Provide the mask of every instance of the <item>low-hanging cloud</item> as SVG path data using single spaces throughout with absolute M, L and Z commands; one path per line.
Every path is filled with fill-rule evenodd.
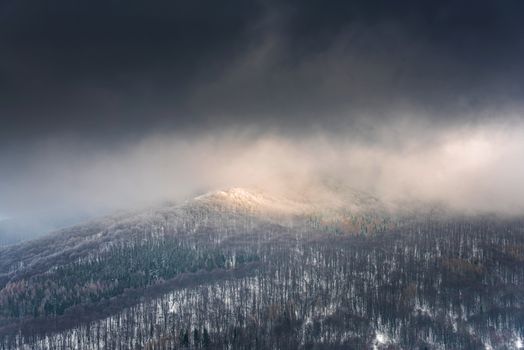
M 387 130 L 396 130 L 392 125 L 376 133 L 377 142 L 369 142 L 350 132 L 337 134 L 322 132 L 293 136 L 247 129 L 186 136 L 175 134 L 156 135 L 110 147 L 81 147 L 64 139 L 50 141 L 31 156 L 12 163 L 12 171 L 4 171 L 0 191 L 0 212 L 7 217 L 36 217 L 48 215 L 71 215 L 80 213 L 92 216 L 109 213 L 115 210 L 151 205 L 167 200 L 179 201 L 206 191 L 231 187 L 254 187 L 275 191 L 298 192 L 305 191 L 322 191 L 322 184 L 326 179 L 335 180 L 345 185 L 372 193 L 387 201 L 415 201 L 439 202 L 462 212 L 492 212 L 508 214 L 522 214 L 524 207 L 524 190 L 521 184 L 524 172 L 524 126 L 518 122 L 509 122 L 503 125 L 487 124 L 427 132 L 408 130 L 394 136 Z

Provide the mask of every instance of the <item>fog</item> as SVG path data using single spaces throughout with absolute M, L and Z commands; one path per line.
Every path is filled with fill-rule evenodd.
M 325 181 L 336 181 L 344 185 L 373 194 L 385 201 L 409 201 L 436 202 L 465 213 L 488 212 L 515 215 L 522 214 L 524 207 L 524 188 L 521 183 L 524 173 L 524 125 L 516 119 L 508 117 L 504 123 L 487 123 L 449 128 L 436 128 L 409 120 L 369 130 L 342 130 L 337 133 L 318 130 L 298 135 L 290 135 L 279 132 L 246 128 L 185 135 L 175 133 L 150 135 L 141 139 L 100 146 L 93 144 L 82 144 L 66 138 L 49 139 L 34 146 L 31 152 L 21 152 L 19 158 L 10 160 L 10 167 L 3 168 L 0 190 L 0 212 L 3 216 L 28 221 L 46 218 L 70 222 L 72 217 L 90 217 L 109 214 L 115 211 L 156 205 L 164 201 L 182 201 L 207 191 L 232 187 L 253 187 L 273 192 L 279 191 L 291 194 L 322 192 Z

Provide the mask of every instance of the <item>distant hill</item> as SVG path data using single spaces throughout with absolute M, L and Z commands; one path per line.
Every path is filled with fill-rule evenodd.
M 0 221 L 0 246 L 3 246 L 17 243 L 31 239 L 33 239 L 44 235 L 53 229 L 53 226 L 33 224 L 10 219 L 5 219 Z

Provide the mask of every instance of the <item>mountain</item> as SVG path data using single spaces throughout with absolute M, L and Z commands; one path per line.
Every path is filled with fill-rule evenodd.
M 0 348 L 114 349 L 129 348 L 378 348 L 398 349 L 411 348 L 515 348 L 524 337 L 524 222 L 522 218 L 504 218 L 486 215 L 462 215 L 429 205 L 403 205 L 386 203 L 368 194 L 328 182 L 322 191 L 283 191 L 272 193 L 256 189 L 234 188 L 211 192 L 179 204 L 167 204 L 145 210 L 117 214 L 60 230 L 41 238 L 0 249 Z
M 0 281 L 6 281 L 20 275 L 30 275 L 43 272 L 58 264 L 66 263 L 72 260 L 84 258 L 97 252 L 102 252 L 110 247 L 146 236 L 157 237 L 165 235 L 175 235 L 193 233 L 198 234 L 210 230 L 223 236 L 246 230 L 252 230 L 256 227 L 271 224 L 283 227 L 303 226 L 310 224 L 312 219 L 334 224 L 350 213 L 350 207 L 355 213 L 371 215 L 378 212 L 386 218 L 386 213 L 378 200 L 355 191 L 349 196 L 345 194 L 344 199 L 332 197 L 319 200 L 302 196 L 294 197 L 272 194 L 255 189 L 233 188 L 207 193 L 180 204 L 170 204 L 145 210 L 119 214 L 91 221 L 54 232 L 41 238 L 0 249 L 1 256 L 0 263 Z
M 4 246 L 14 244 L 37 237 L 46 233 L 52 231 L 51 227 L 50 225 L 30 223 L 21 222 L 20 220 L 6 219 L 0 219 L 0 246 Z

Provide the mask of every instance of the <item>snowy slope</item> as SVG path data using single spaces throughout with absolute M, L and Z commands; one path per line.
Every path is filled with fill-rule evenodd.
M 55 266 L 74 261 L 108 248 L 112 245 L 139 237 L 145 239 L 166 235 L 205 233 L 214 234 L 218 237 L 257 231 L 266 224 L 284 228 L 294 228 L 311 223 L 307 220 L 313 217 L 325 223 L 334 222 L 351 212 L 383 214 L 385 210 L 383 205 L 373 197 L 354 191 L 334 189 L 333 193 L 326 192 L 321 195 L 301 194 L 285 195 L 266 192 L 256 189 L 232 188 L 207 193 L 182 203 L 165 205 L 144 210 L 119 214 L 84 223 L 54 232 L 41 238 L 11 246 L 0 248 L 0 285 L 4 285 L 7 281 L 33 274 L 42 273 Z

